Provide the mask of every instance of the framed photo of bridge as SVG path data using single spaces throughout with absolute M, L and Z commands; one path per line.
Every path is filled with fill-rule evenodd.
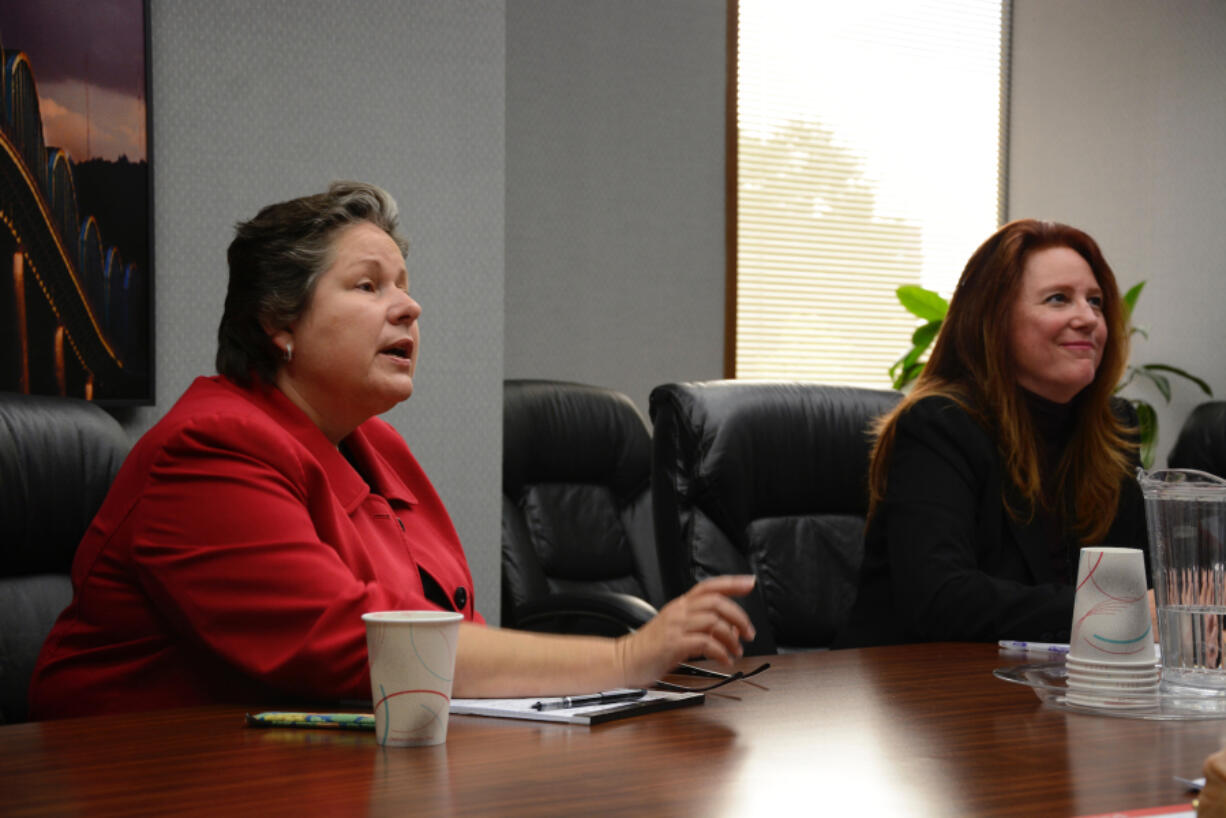
M 4 59 L 0 95 L 0 327 L 0 390 L 81 397 L 110 405 L 152 404 L 154 397 L 153 275 L 148 0 L 0 0 L 0 47 Z

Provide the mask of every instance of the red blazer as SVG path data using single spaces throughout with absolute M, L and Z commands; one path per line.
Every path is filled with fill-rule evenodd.
M 30 689 L 30 718 L 39 719 L 216 702 L 279 703 L 290 697 L 319 700 L 370 697 L 364 625 L 359 615 L 372 610 L 439 608 L 426 597 L 419 568 L 434 579 L 468 621 L 483 622 L 473 608 L 473 582 L 455 530 L 439 498 L 402 438 L 386 421 L 368 419 L 344 441 L 371 486 L 303 413 L 273 387 L 242 388 L 224 377 L 198 378 L 166 416 L 136 444 L 78 549 L 72 571 L 74 598 L 56 622 L 40 654 Z

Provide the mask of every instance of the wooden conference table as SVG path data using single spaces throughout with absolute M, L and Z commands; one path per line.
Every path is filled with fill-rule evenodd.
M 451 717 L 447 744 L 428 748 L 379 748 L 372 733 L 246 728 L 243 707 L 217 706 L 0 727 L 0 815 L 68 814 L 351 815 L 727 815 L 1072 816 L 1174 804 L 1191 800 L 1172 776 L 1197 777 L 1205 757 L 1224 743 L 1226 720 L 1160 722 L 1068 713 L 1044 708 L 1030 689 L 993 678 L 991 669 L 1018 662 L 987 645 L 939 644 L 773 656 L 771 669 L 753 679 L 713 691 L 702 707 L 650 714 L 591 728 L 462 716 Z

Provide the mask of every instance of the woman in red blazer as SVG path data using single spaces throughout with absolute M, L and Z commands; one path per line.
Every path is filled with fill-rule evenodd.
M 418 354 L 420 305 L 410 296 L 395 203 L 383 190 L 358 183 L 335 183 L 326 193 L 272 205 L 238 228 L 228 253 L 230 280 L 219 332 L 218 376 L 197 379 L 164 418 L 136 444 L 79 548 L 73 566 L 74 599 L 55 624 L 38 661 L 29 696 L 33 719 L 206 703 L 366 698 L 370 685 L 362 613 L 377 610 L 435 608 L 462 612 L 453 691 L 457 697 L 562 694 L 649 683 L 688 655 L 730 661 L 754 634 L 745 613 L 727 597 L 748 593 L 753 577 L 715 577 L 674 601 L 637 633 L 617 640 L 522 633 L 485 627 L 474 607 L 474 585 L 460 543 L 444 507 L 402 438 L 377 416 L 411 395 Z

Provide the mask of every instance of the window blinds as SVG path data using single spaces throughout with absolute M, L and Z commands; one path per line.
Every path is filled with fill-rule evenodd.
M 732 287 L 735 299 L 733 375 L 744 378 L 783 378 L 874 387 L 889 386 L 888 367 L 909 348 L 910 335 L 920 322 L 902 308 L 894 292 L 900 284 L 919 284 L 949 295 L 969 254 L 996 229 L 1002 219 L 1004 138 L 1007 128 L 1007 9 L 1000 0 L 739 0 L 737 7 L 736 114 L 736 245 Z

